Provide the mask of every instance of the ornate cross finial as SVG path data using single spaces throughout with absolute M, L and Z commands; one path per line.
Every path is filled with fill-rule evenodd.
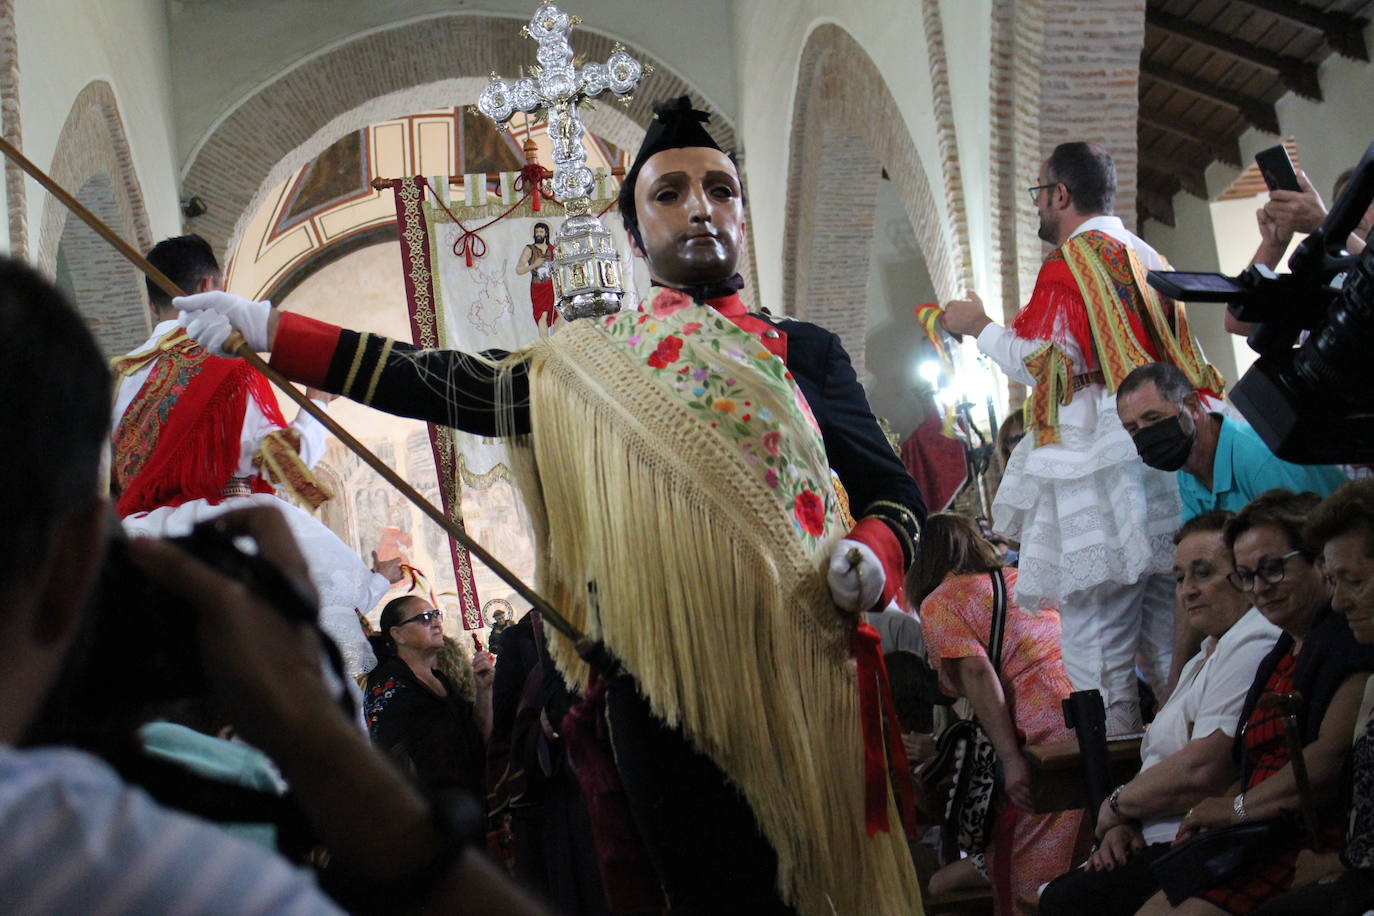
M 624 101 L 633 93 L 647 69 L 617 44 L 606 62 L 576 66 L 568 37 L 572 28 L 581 22 L 552 3 L 542 3 L 522 32 L 538 42 L 537 67 L 530 67 L 530 75 L 511 82 L 494 74 L 479 98 L 477 108 L 501 127 L 517 112 L 546 112 L 554 164 L 553 194 L 564 203 L 568 217 L 560 227 L 555 246 L 554 277 L 559 309 L 567 319 L 618 311 L 622 292 L 614 245 L 598 219 L 589 210 L 594 177 L 587 165 L 579 105 L 608 91 Z

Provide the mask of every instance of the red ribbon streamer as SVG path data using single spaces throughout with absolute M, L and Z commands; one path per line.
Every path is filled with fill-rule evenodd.
M 904 828 L 909 836 L 915 836 L 914 793 L 909 764 L 901 740 L 901 732 L 893 704 L 878 632 L 870 624 L 859 622 L 851 637 L 851 651 L 857 663 L 861 723 L 865 750 L 865 822 L 868 836 L 890 830 L 887 807 L 887 785 L 890 771 Z
M 468 229 L 445 203 L 442 198 L 425 180 L 425 187 L 437 203 L 461 230 L 459 237 L 455 240 L 452 249 L 455 255 L 461 254 L 464 258 L 467 267 L 473 267 L 473 259 L 483 257 L 487 252 L 487 245 L 478 233 L 505 218 L 528 198 L 534 196 L 534 209 L 539 210 L 538 204 L 540 191 L 537 183 L 506 210 L 491 220 L 475 229 Z M 520 179 L 517 179 L 516 188 L 520 188 Z M 528 167 L 521 170 L 522 178 Z
M 517 192 L 527 192 L 532 199 L 532 209 L 536 212 L 541 211 L 541 182 L 552 177 L 552 173 L 537 163 L 529 163 L 521 168 L 519 176 L 515 179 L 514 188 Z

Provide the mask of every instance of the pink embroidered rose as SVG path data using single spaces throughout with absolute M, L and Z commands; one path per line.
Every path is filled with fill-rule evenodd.
M 688 322 L 683 327 L 682 332 L 684 336 L 692 334 L 699 330 L 703 327 L 703 324 L 699 322 Z
M 776 469 L 770 467 L 765 475 L 765 483 L 770 488 L 776 488 L 778 485 L 778 474 Z
M 794 515 L 802 530 L 813 537 L 819 537 L 824 531 L 824 506 L 820 496 L 810 489 L 806 489 L 797 495 L 794 506 Z
M 780 437 L 780 432 L 776 430 L 772 430 L 765 433 L 762 438 L 762 443 L 770 455 L 777 455 L 779 451 Z

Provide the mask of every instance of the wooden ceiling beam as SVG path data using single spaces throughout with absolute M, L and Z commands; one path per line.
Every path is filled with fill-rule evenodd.
M 1205 176 L 1205 168 L 1182 160 L 1158 155 L 1142 149 L 1139 153 L 1139 163 L 1152 170 L 1175 178 L 1184 190 L 1203 199 L 1208 199 L 1208 191 Z
M 1147 109 L 1142 106 L 1137 115 L 1141 124 L 1163 132 L 1205 149 L 1216 159 L 1238 168 L 1242 165 L 1239 143 L 1236 138 L 1210 132 L 1197 125 L 1180 121 L 1164 113 L 1151 109 Z
M 1142 217 L 1154 219 L 1169 226 L 1175 226 L 1175 215 L 1172 203 L 1172 195 L 1141 184 L 1137 189 L 1137 196 L 1138 208 L 1145 211 Z
M 1238 112 L 1255 128 L 1276 135 L 1280 133 L 1278 120 L 1274 105 L 1255 98 L 1200 79 L 1192 75 L 1171 69 L 1144 57 L 1141 63 L 1141 73 L 1149 78 Z
M 1152 6 L 1147 6 L 1146 21 L 1149 26 L 1237 61 L 1275 73 L 1289 90 L 1314 101 L 1322 102 L 1322 94 L 1316 66 L 1300 58 L 1289 57 L 1263 49 L 1229 35 L 1164 12 Z
M 1245 5 L 1271 14 L 1294 24 L 1320 32 L 1328 45 L 1339 54 L 1353 60 L 1368 62 L 1370 58 L 1363 34 L 1369 24 L 1368 20 L 1347 14 L 1328 11 L 1293 0 L 1236 0 Z

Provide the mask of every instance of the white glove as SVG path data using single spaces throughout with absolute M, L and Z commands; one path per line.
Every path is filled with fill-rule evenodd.
M 268 326 L 272 303 L 268 301 L 254 301 L 226 292 L 217 290 L 173 299 L 171 304 L 178 310 L 189 313 L 211 312 L 224 316 L 235 330 L 239 331 L 252 349 L 258 352 L 269 351 Z
M 832 548 L 827 575 L 827 579 L 835 604 L 843 610 L 855 613 L 868 610 L 876 604 L 882 595 L 885 583 L 885 572 L 877 556 L 867 545 L 855 540 L 841 538 Z M 851 564 L 850 553 L 856 553 L 859 561 L 855 564 Z
M 228 318 L 215 311 L 181 312 L 178 320 L 185 328 L 188 335 L 212 354 L 220 356 L 237 357 L 237 353 L 231 353 L 224 350 L 223 345 L 234 329 Z

